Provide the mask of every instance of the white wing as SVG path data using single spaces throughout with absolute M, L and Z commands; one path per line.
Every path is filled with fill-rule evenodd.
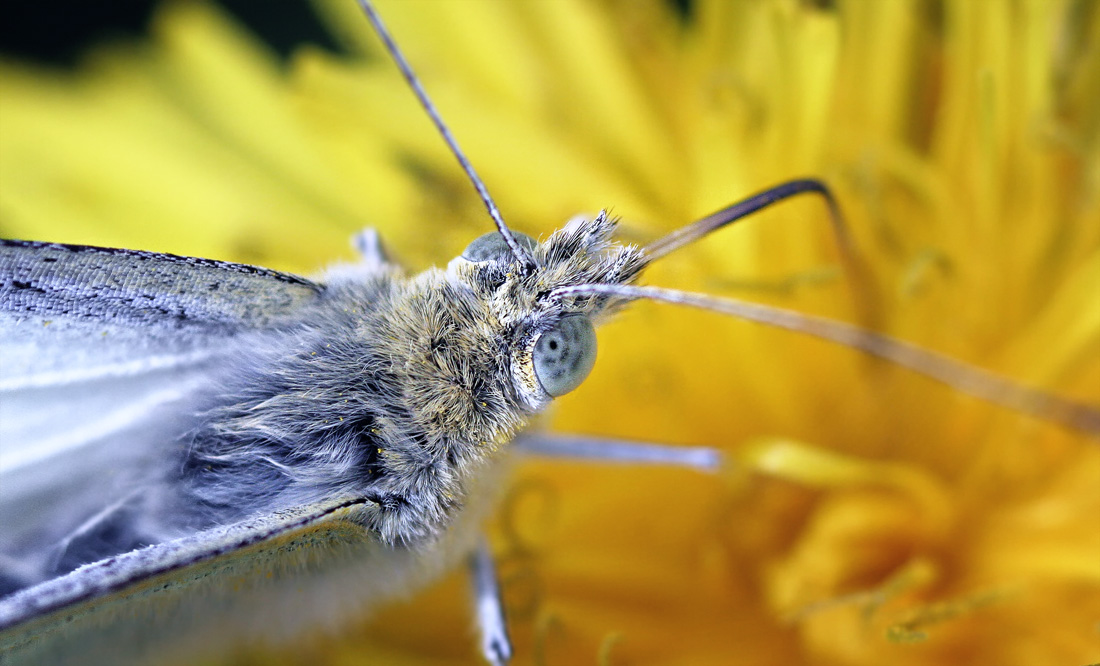
M 184 393 L 195 369 L 208 365 L 225 347 L 225 341 L 243 332 L 275 326 L 317 298 L 321 287 L 302 278 L 243 265 L 144 252 L 0 240 L 0 474 L 102 437 L 126 427 L 151 409 Z
M 90 503 L 110 504 L 103 488 L 119 489 L 150 452 L 150 440 L 165 429 L 166 408 L 203 383 L 209 372 L 243 334 L 272 329 L 296 320 L 321 294 L 323 287 L 298 277 L 243 265 L 144 252 L 16 241 L 0 241 L 0 522 L 5 526 L 0 551 L 14 560 L 59 534 L 42 533 L 43 525 L 62 526 L 72 520 L 54 520 L 56 511 L 72 511 Z M 13 568 L 0 561 L 0 574 Z

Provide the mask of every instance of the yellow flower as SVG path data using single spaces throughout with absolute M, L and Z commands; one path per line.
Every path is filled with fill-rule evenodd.
M 649 239 L 773 183 L 800 176 L 821 176 L 835 188 L 874 281 L 873 302 L 863 302 L 841 276 L 823 205 L 809 198 L 784 204 L 654 265 L 647 283 L 750 298 L 874 327 L 1040 388 L 1095 404 L 1100 400 L 1100 11 L 1086 1 L 989 2 L 637 2 L 454 3 L 386 2 L 379 8 L 512 225 L 538 236 L 578 213 L 613 207 L 628 239 Z M 843 348 L 706 314 L 640 303 L 601 332 L 601 359 L 588 383 L 559 403 L 544 425 L 554 430 L 724 448 L 735 469 L 723 479 L 674 470 L 524 462 L 491 532 L 502 562 L 519 663 L 789 664 L 1087 663 L 1100 651 L 1100 450 L 1093 438 L 994 407 Z M 223 258 L 306 272 L 348 254 L 346 238 L 361 225 L 377 226 L 396 255 L 415 268 L 446 261 L 491 223 L 351 1 L 322 4 L 336 31 L 368 61 L 302 51 L 286 75 L 260 46 L 205 4 L 171 5 L 159 16 L 154 43 L 98 49 L 73 77 L 6 62 L 0 69 L 0 228 L 6 236 L 125 246 Z M 317 662 L 476 663 L 461 575 L 457 574 L 338 638 L 310 638 L 293 657 Z

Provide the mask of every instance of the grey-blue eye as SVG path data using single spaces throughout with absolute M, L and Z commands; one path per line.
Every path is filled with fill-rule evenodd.
M 484 234 L 472 241 L 463 252 L 461 256 L 468 261 L 476 263 L 488 261 L 501 261 L 510 263 L 516 259 L 500 232 L 495 231 Z M 513 230 L 512 234 L 520 245 L 533 252 L 537 245 L 537 240 L 526 234 Z
M 594 327 L 586 315 L 575 314 L 563 317 L 554 328 L 542 333 L 535 341 L 532 353 L 532 360 L 536 376 L 543 390 L 552 397 L 559 397 L 577 388 L 589 374 L 596 360 L 597 344 Z

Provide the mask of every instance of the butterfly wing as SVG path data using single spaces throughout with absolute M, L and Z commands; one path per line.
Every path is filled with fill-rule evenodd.
M 0 441 L 5 442 L 0 470 L 6 470 L 104 436 L 121 427 L 159 401 L 171 399 L 170 380 L 184 378 L 189 370 L 209 364 L 227 340 L 244 332 L 278 326 L 317 299 L 323 288 L 303 278 L 239 264 L 136 251 L 16 241 L 0 241 L 0 410 Z
M 260 638 L 288 638 L 316 625 L 335 629 L 373 609 L 379 602 L 401 596 L 443 574 L 465 553 L 471 552 L 482 522 L 493 506 L 494 489 L 499 489 L 504 468 L 495 467 L 479 480 L 466 510 L 460 514 L 455 527 L 410 553 L 406 548 L 383 545 L 362 527 L 379 506 L 367 498 L 342 498 L 264 515 L 99 561 L 0 599 L 0 663 L 121 663 L 188 662 L 214 654 L 228 646 Z
M 325 571 L 327 578 L 339 578 L 340 564 L 361 566 L 371 558 L 370 544 L 356 524 L 358 512 L 372 509 L 364 499 L 351 499 L 276 513 L 140 549 L 94 563 L 0 599 L 0 660 L 46 663 L 114 663 L 118 660 L 153 661 L 175 652 L 191 651 L 189 646 L 172 644 L 198 630 L 215 643 L 211 628 L 233 619 L 226 616 L 243 597 L 250 595 L 276 594 L 283 585 L 301 585 L 314 572 L 300 553 L 324 550 L 326 558 L 335 561 Z M 157 650 L 156 654 L 131 654 L 136 650 Z M 374 548 L 374 557 L 386 557 L 385 552 Z M 230 624 L 247 633 L 239 620 Z
M 238 264 L 144 252 L 18 241 L 0 241 L 0 520 L 6 528 L 0 543 L 0 584 L 10 590 L 28 578 L 27 563 L 72 528 L 75 512 L 111 504 L 128 471 L 141 464 L 151 452 L 151 421 L 164 418 L 160 408 L 182 399 L 209 378 L 209 373 L 242 336 L 279 328 L 299 319 L 322 295 L 324 287 L 296 276 Z

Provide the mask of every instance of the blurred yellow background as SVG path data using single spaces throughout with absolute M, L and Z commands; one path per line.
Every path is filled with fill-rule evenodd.
M 380 10 L 512 225 L 539 237 L 575 214 L 608 207 L 623 218 L 624 239 L 642 242 L 781 180 L 815 175 L 834 187 L 875 280 L 873 302 L 859 302 L 840 275 L 823 205 L 811 198 L 783 205 L 656 264 L 646 283 L 747 298 L 872 326 L 1040 388 L 1098 405 L 1100 395 L 1100 8 L 1088 0 L 752 2 L 707 1 L 378 2 Z M 652 441 L 721 446 L 736 464 L 722 479 L 679 471 L 536 462 L 519 464 L 490 535 L 499 554 L 519 664 L 1017 664 L 1093 662 L 1100 653 L 1100 459 L 1097 439 L 997 408 L 847 350 L 703 313 L 640 303 L 600 332 L 601 357 L 587 384 L 563 399 L 537 427 Z M 0 64 L 0 233 L 7 237 L 131 247 L 240 261 L 306 273 L 350 256 L 349 236 L 372 225 L 411 270 L 444 263 L 491 222 L 351 1 L 318 3 L 344 54 L 303 46 L 285 64 L 235 20 L 206 2 L 168 2 L 155 16 L 149 39 L 116 41 L 90 50 L 72 72 L 6 59 Z M 479 664 L 462 571 L 429 588 L 333 635 L 311 632 L 288 648 L 242 648 L 223 663 Z

